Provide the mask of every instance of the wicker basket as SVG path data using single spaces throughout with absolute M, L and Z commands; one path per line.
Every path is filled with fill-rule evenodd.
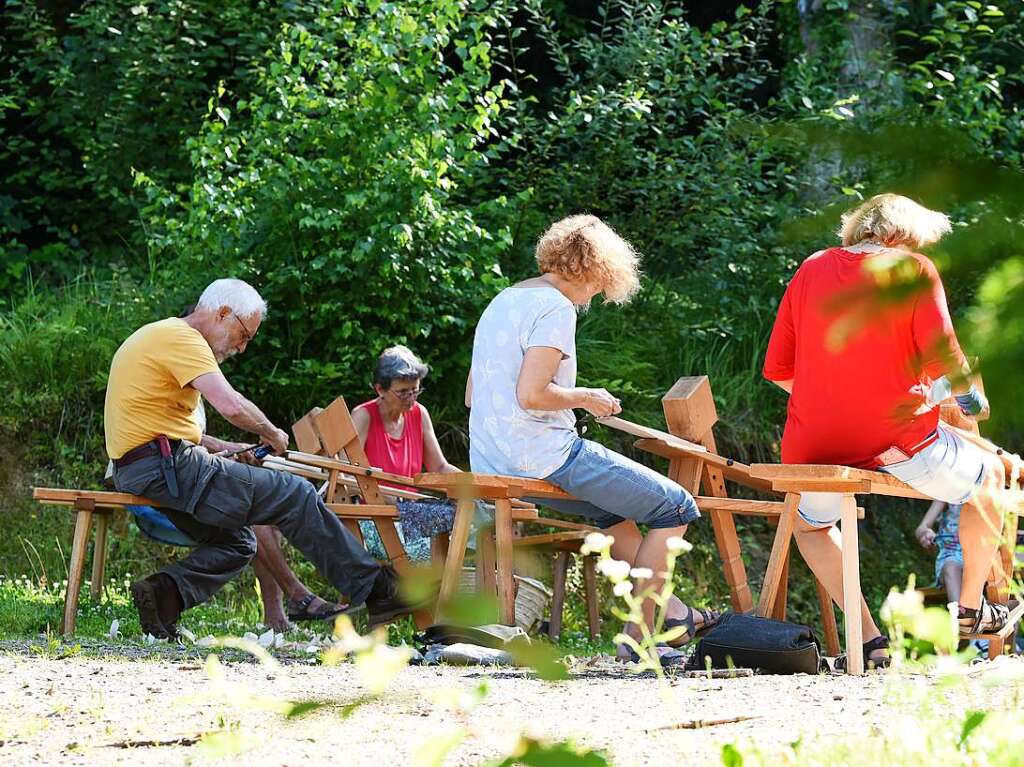
M 535 633 L 547 612 L 549 603 L 552 597 L 551 589 L 538 580 L 527 576 L 514 575 L 516 588 L 515 611 L 515 624 L 529 634 Z M 476 587 L 476 568 L 464 567 L 460 579 L 460 591 L 474 591 Z

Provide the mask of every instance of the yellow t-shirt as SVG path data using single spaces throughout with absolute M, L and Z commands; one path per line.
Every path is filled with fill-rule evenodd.
M 183 439 L 198 444 L 203 431 L 195 415 L 200 394 L 188 384 L 199 376 L 220 370 L 211 349 L 201 334 L 180 318 L 170 318 L 143 326 L 124 341 L 113 357 L 105 397 L 104 422 L 107 454 L 113 459 L 120 458 L 130 450 L 154 439 L 162 433 L 171 439 Z

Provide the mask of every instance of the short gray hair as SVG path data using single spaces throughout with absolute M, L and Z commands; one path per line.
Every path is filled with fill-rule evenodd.
M 218 310 L 221 306 L 226 306 L 235 314 L 242 317 L 248 317 L 256 314 L 265 315 L 267 310 L 266 302 L 252 286 L 240 279 L 225 278 L 216 280 L 209 285 L 202 293 L 196 305 L 196 309 Z
M 418 380 L 423 378 L 429 373 L 429 367 L 425 364 L 407 347 L 399 345 L 383 350 L 376 363 L 373 375 L 373 382 L 385 389 L 389 389 L 394 379 L 407 380 Z

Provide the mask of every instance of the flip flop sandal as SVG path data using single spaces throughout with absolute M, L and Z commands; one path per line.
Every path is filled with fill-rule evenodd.
M 347 606 L 335 605 L 327 603 L 325 607 L 320 610 L 311 613 L 308 608 L 317 597 L 315 594 L 309 593 L 297 602 L 289 610 L 287 614 L 288 619 L 293 622 L 306 621 L 319 621 L 331 619 L 343 613 L 348 609 Z
M 685 618 L 673 619 L 665 619 L 663 628 L 668 629 L 682 627 L 687 631 L 680 638 L 670 641 L 668 645 L 676 648 L 684 646 L 707 632 L 720 620 L 722 614 L 710 609 L 697 608 L 687 605 L 687 614 Z M 702 619 L 701 627 L 697 628 L 694 619 L 695 614 L 700 615 Z
M 1006 624 L 1009 618 L 1009 608 L 1005 605 L 990 602 L 983 595 L 980 607 L 977 610 L 958 606 L 959 635 L 963 637 L 981 633 L 995 633 L 1001 630 Z M 971 625 L 959 622 L 966 619 L 972 619 Z
M 888 651 L 889 647 L 888 637 L 884 635 L 880 635 L 862 645 L 862 650 L 863 664 L 866 670 L 875 669 L 882 669 L 886 668 L 890 665 L 891 659 L 887 656 L 883 658 L 872 659 L 870 656 L 871 652 L 884 649 Z M 835 661 L 835 670 L 845 672 L 847 669 L 847 655 L 844 654 L 837 657 Z

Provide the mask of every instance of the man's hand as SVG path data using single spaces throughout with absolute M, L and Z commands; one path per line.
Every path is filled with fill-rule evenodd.
M 918 541 L 923 548 L 928 549 L 934 547 L 936 534 L 934 530 L 929 527 L 918 527 L 915 532 Z
M 270 431 L 262 435 L 267 443 L 272 449 L 275 454 L 282 455 L 287 452 L 289 444 L 289 438 L 287 433 L 280 429 L 272 426 Z
M 620 400 L 609 393 L 606 389 L 601 388 L 593 389 L 583 388 L 579 390 L 583 395 L 579 406 L 598 418 L 614 415 L 622 411 Z

